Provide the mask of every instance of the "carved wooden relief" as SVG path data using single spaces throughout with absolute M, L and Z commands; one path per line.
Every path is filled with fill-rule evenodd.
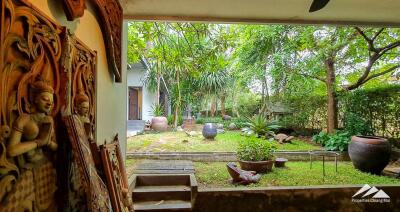
M 133 206 L 131 197 L 128 190 L 129 187 L 124 164 L 123 161 L 118 139 L 118 134 L 112 143 L 100 146 L 101 155 L 104 168 L 105 175 L 107 180 L 107 184 L 110 195 L 113 211 L 117 212 L 126 211 L 133 211 Z
M 63 5 L 66 16 L 69 21 L 72 21 L 83 16 L 84 12 L 84 11 L 86 8 L 85 0 L 63 0 Z
M 72 210 L 107 211 L 111 208 L 108 190 L 98 173 L 103 171 L 100 152 L 95 139 L 96 105 L 96 87 L 95 80 L 97 55 L 80 41 L 64 27 L 58 25 L 50 20 L 26 0 L 1 0 L 0 16 L 0 155 L 0 211 L 43 211 Z M 107 21 L 115 20 L 119 13 L 109 9 L 120 5 L 107 2 L 101 6 Z M 107 22 L 110 32 L 113 50 L 120 44 L 120 38 L 116 39 L 115 35 L 121 33 L 120 29 Z M 127 188 L 126 177 L 121 185 L 117 183 L 117 193 L 121 193 L 121 189 Z M 111 155 L 116 153 L 110 153 L 110 162 L 114 163 Z M 121 163 L 118 170 L 123 170 Z
M 58 147 L 55 130 L 56 126 L 54 119 L 60 108 L 59 90 L 60 86 L 59 63 L 61 56 L 61 44 L 63 29 L 55 24 L 25 1 L 3 0 L 1 4 L 0 39 L 0 79 L 1 83 L 0 94 L 0 211 L 54 211 L 57 207 L 55 199 L 56 186 L 55 153 Z
M 68 130 L 69 139 L 72 145 L 72 149 L 67 147 L 66 151 L 72 151 L 73 153 L 69 162 L 68 171 L 68 178 L 67 183 L 70 185 L 68 189 L 68 209 L 73 211 L 87 209 L 93 204 L 93 198 L 98 198 L 103 199 L 102 195 L 99 197 L 88 196 L 89 193 L 97 193 L 97 189 L 101 189 L 102 180 L 98 179 L 99 182 L 94 187 L 86 181 L 85 174 L 81 171 L 89 167 L 90 172 L 96 171 L 96 166 L 101 168 L 100 153 L 94 137 L 95 133 L 96 105 L 95 92 L 95 79 L 97 55 L 95 51 L 92 51 L 67 30 L 63 43 L 63 51 L 61 64 L 62 70 L 62 90 L 61 95 L 65 103 L 61 108 L 62 117 L 71 117 L 72 113 L 80 123 L 66 123 Z M 89 147 L 88 152 L 85 156 L 89 155 L 90 161 L 85 160 L 87 164 L 82 162 L 77 149 L 82 148 L 76 144 L 76 139 L 84 140 L 84 148 Z M 86 137 L 72 134 L 80 131 L 83 130 L 82 134 Z M 97 173 L 91 173 L 98 178 Z M 78 129 L 72 129 L 72 127 L 78 127 Z
M 86 189 L 87 195 L 87 206 L 90 211 L 109 211 L 109 201 L 110 201 L 108 192 L 106 186 L 103 181 L 97 173 L 96 167 L 92 155 L 90 146 L 85 130 L 83 123 L 77 115 L 72 115 L 64 117 L 64 121 L 67 127 L 71 142 L 73 151 L 73 155 L 77 165 L 81 178 L 80 182 L 83 184 Z
M 123 12 L 122 8 L 118 0 L 92 0 L 95 4 L 99 13 L 100 20 L 100 24 L 104 36 L 107 50 L 108 62 L 110 67 L 114 73 L 116 82 L 122 82 L 121 64 L 122 34 Z

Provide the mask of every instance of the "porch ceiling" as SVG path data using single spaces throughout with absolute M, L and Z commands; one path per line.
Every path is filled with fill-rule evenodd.
M 193 21 L 237 22 L 281 23 L 323 24 L 371 25 L 400 26 L 400 0 L 331 0 L 326 7 L 321 10 L 312 13 L 308 13 L 312 0 L 121 0 L 124 11 L 125 19 L 144 20 Z

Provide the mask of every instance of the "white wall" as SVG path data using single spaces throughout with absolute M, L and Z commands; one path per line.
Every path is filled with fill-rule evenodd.
M 60 25 L 65 26 L 71 30 L 77 37 L 91 49 L 97 51 L 98 58 L 97 63 L 96 90 L 97 88 L 97 109 L 96 138 L 98 144 L 102 144 L 105 140 L 109 143 L 118 132 L 121 145 L 122 152 L 126 152 L 126 114 L 127 109 L 126 70 L 126 26 L 124 27 L 123 40 L 123 47 L 122 52 L 123 56 L 122 65 L 122 73 L 123 83 L 115 83 L 113 75 L 108 68 L 107 58 L 105 49 L 104 40 L 99 23 L 96 19 L 93 7 L 89 1 L 86 1 L 87 10 L 85 10 L 84 16 L 74 21 L 68 21 L 62 8 L 62 2 L 59 0 L 31 0 L 30 2 L 49 17 L 54 20 Z
M 148 90 L 144 82 L 146 71 L 143 69 L 135 69 L 137 68 L 128 70 L 127 75 L 127 86 L 130 87 L 128 86 L 142 87 L 142 120 L 149 121 L 154 117 L 151 115 L 152 107 L 156 102 L 156 92 L 152 92 Z M 128 118 L 128 110 L 126 114 L 127 120 Z M 128 100 L 127 105 L 130 104 Z M 128 99 L 128 95 L 127 93 L 127 97 Z

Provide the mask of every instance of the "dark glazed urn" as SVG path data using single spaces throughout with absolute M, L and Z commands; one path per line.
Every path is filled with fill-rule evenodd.
M 361 171 L 379 175 L 385 167 L 389 162 L 390 158 L 391 148 L 390 143 L 385 139 L 380 137 L 368 136 L 353 136 L 349 145 L 348 149 L 349 155 L 353 164 L 357 169 Z
M 217 125 L 214 123 L 205 123 L 203 127 L 202 133 L 205 138 L 208 139 L 214 139 L 216 137 L 217 133 Z

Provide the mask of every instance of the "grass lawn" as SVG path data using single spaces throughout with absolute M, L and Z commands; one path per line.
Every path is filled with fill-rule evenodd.
M 214 141 L 204 139 L 200 132 L 195 136 L 189 137 L 183 132 L 172 132 L 154 133 L 135 136 L 128 139 L 128 152 L 217 152 L 236 151 L 239 142 L 243 137 L 240 131 L 227 131 L 222 134 L 218 134 Z M 321 149 L 322 147 L 306 140 L 294 139 L 292 143 L 282 144 L 277 144 L 277 150 L 312 150 Z
M 323 185 L 331 185 L 368 184 L 372 185 L 383 184 L 396 184 L 400 185 L 400 180 L 383 176 L 378 176 L 360 172 L 354 168 L 351 162 L 338 162 L 338 173 L 335 172 L 334 163 L 332 162 L 326 162 L 325 167 L 326 175 L 323 179 L 322 168 L 322 162 L 314 162 L 311 171 L 309 167 L 309 162 L 287 162 L 287 168 L 279 169 L 274 167 L 272 172 L 267 174 L 263 174 L 259 183 L 246 186 L 248 187 L 288 186 L 300 186 Z M 195 162 L 196 178 L 200 188 L 236 187 L 229 182 L 231 178 L 227 171 L 226 163 L 222 162 L 202 163 L 204 162 Z

